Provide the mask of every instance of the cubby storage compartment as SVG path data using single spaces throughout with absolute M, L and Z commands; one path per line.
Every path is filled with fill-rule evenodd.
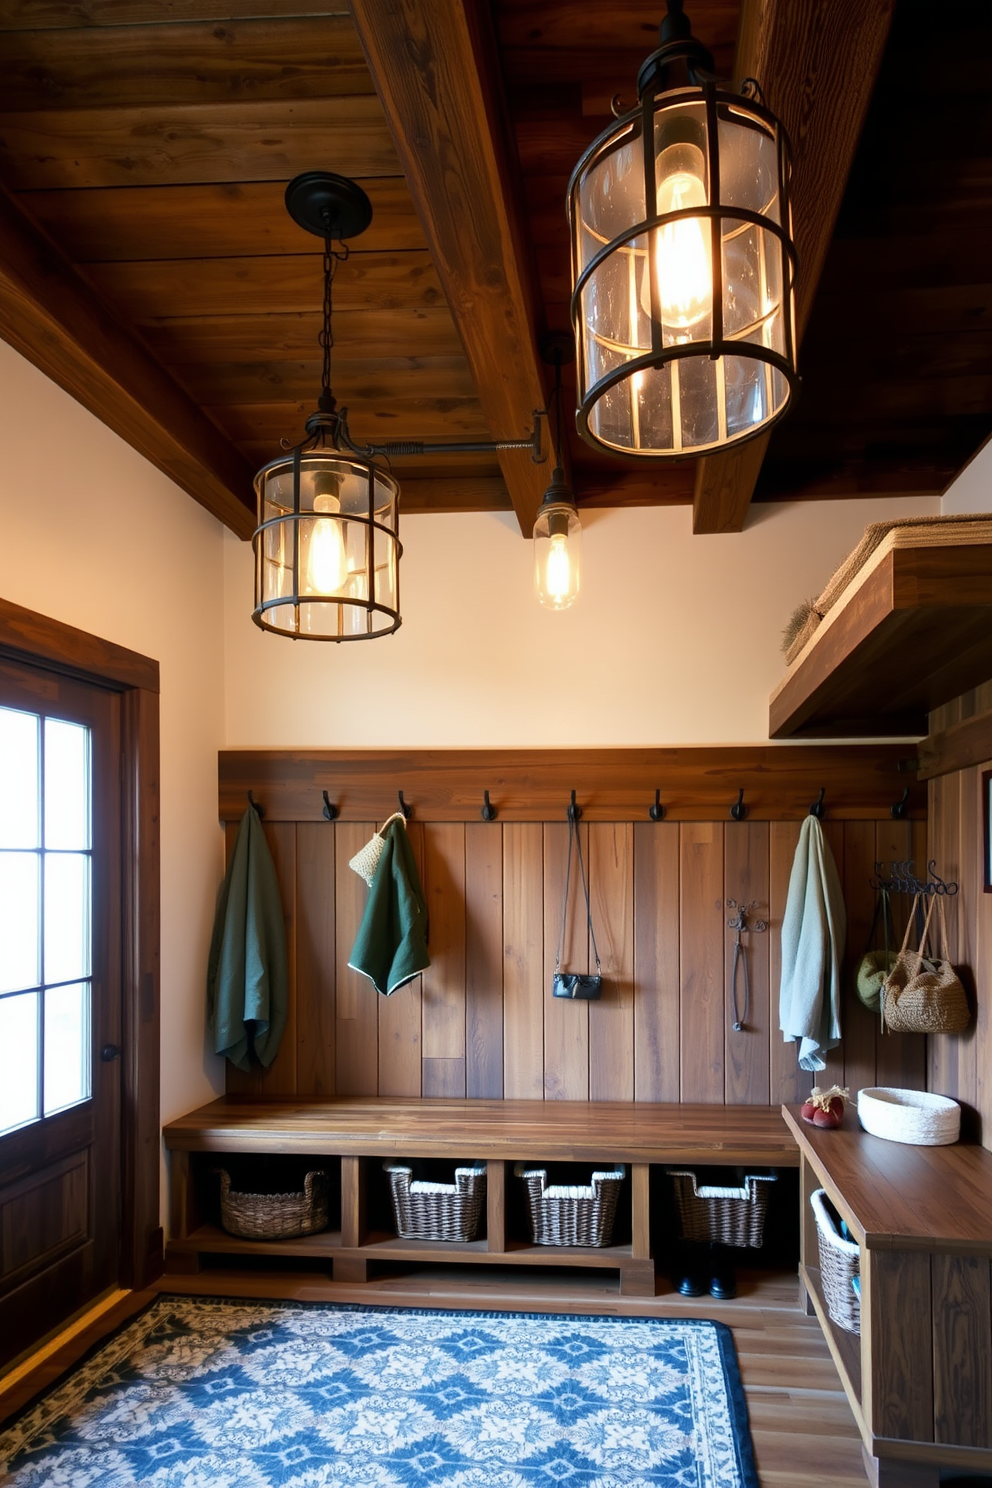
M 759 1174 L 723 1175 L 705 1171 L 667 1169 L 667 1173 L 672 1182 L 683 1239 L 697 1243 L 718 1243 L 726 1246 L 758 1249 L 764 1244 L 765 1221 L 771 1186 L 776 1180 L 776 1174 Z
M 220 1185 L 220 1216 L 222 1228 L 229 1234 L 248 1239 L 271 1240 L 289 1239 L 317 1233 L 327 1228 L 329 1217 L 329 1188 L 326 1168 L 310 1168 L 304 1176 L 302 1188 L 283 1191 L 289 1177 L 279 1177 L 276 1192 L 258 1191 L 259 1180 L 249 1174 L 245 1180 L 252 1186 L 247 1189 L 236 1189 L 227 1168 L 218 1169 Z
M 454 1167 L 454 1182 L 437 1181 L 416 1176 L 412 1165 L 389 1160 L 383 1167 L 389 1179 L 396 1232 L 401 1239 L 418 1239 L 427 1241 L 468 1243 L 476 1239 L 486 1194 L 486 1164 L 481 1162 Z
M 531 1237 L 536 1245 L 604 1247 L 611 1243 L 617 1206 L 626 1171 L 623 1164 L 593 1171 L 587 1183 L 549 1183 L 547 1169 L 518 1163 L 514 1170 L 526 1191 Z
M 809 1196 L 817 1229 L 820 1281 L 828 1312 L 833 1322 L 846 1331 L 855 1334 L 860 1334 L 860 1246 L 842 1232 L 842 1220 L 823 1189 L 819 1187 Z

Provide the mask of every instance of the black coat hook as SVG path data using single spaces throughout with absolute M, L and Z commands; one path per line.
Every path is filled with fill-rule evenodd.
M 403 790 L 398 790 L 398 806 L 403 815 L 404 819 L 409 820 L 412 816 L 413 812 L 413 808 L 404 801 Z
M 652 821 L 659 822 L 664 818 L 665 810 L 660 801 L 660 789 L 656 789 L 654 803 L 649 809 L 649 816 Z
M 737 802 L 730 807 L 730 817 L 736 821 L 743 821 L 747 815 L 747 808 L 743 803 L 744 793 L 744 789 L 740 787 Z
M 263 806 L 255 802 L 252 791 L 250 789 L 247 794 L 249 805 L 256 813 L 259 820 L 263 819 L 265 815 L 265 810 Z
M 334 821 L 339 815 L 339 809 L 335 804 L 330 801 L 328 790 L 322 791 L 323 803 L 322 816 L 329 821 Z
M 576 803 L 576 792 L 573 788 L 571 792 L 571 799 L 570 804 L 567 810 L 567 816 L 569 821 L 574 822 L 578 821 L 582 815 L 582 809 Z
M 483 820 L 489 822 L 494 821 L 497 817 L 497 808 L 493 807 L 490 802 L 490 794 L 488 788 L 484 792 L 484 804 L 480 813 Z
M 909 787 L 906 786 L 900 800 L 894 803 L 890 807 L 890 814 L 893 819 L 901 820 L 906 818 L 908 807 Z
M 818 798 L 809 808 L 809 815 L 814 816 L 818 819 L 822 819 L 824 815 L 824 807 L 825 787 L 821 787 Z

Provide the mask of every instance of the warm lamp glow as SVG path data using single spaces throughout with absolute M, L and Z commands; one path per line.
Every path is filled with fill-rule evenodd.
M 341 521 L 326 519 L 314 521 L 310 539 L 307 567 L 307 586 L 310 593 L 330 596 L 343 594 L 349 578 L 349 570 Z M 333 494 L 315 496 L 313 504 L 315 512 L 334 514 L 340 513 L 340 502 Z
M 581 527 L 573 497 L 560 466 L 556 466 L 551 485 L 546 493 L 534 527 L 535 590 L 542 607 L 561 611 L 572 605 L 578 596 L 580 581 Z
M 550 540 L 545 566 L 545 590 L 552 601 L 557 607 L 571 602 L 571 567 L 569 558 L 567 536 L 563 534 L 553 534 Z
M 713 290 L 708 221 L 704 218 L 688 217 L 668 223 L 654 234 L 654 254 L 663 322 L 671 327 L 687 328 L 697 323 L 711 311 Z M 670 146 L 661 153 L 658 162 L 657 212 L 661 215 L 707 205 L 703 180 L 705 165 L 701 151 L 691 144 L 681 143 Z

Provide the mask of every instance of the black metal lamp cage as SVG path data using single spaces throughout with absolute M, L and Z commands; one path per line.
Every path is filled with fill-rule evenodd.
M 739 95 L 716 84 L 711 54 L 692 36 L 680 0 L 669 0 L 669 12 L 661 27 L 661 46 L 644 62 L 638 77 L 639 104 L 593 141 L 573 172 L 568 194 L 573 290 L 571 309 L 578 366 L 578 429 L 590 444 L 628 457 L 685 458 L 739 443 L 769 428 L 786 411 L 796 380 L 794 301 L 795 258 L 788 195 L 790 163 L 787 135 L 773 114 L 759 101 L 757 84 L 748 79 Z

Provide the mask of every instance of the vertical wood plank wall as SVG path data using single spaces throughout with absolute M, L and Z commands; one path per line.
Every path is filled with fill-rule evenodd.
M 244 1075 L 228 1065 L 229 1091 L 285 1095 L 461 1096 L 763 1104 L 800 1099 L 816 1080 L 797 1069 L 797 1045 L 783 1043 L 778 1028 L 779 935 L 799 821 L 732 821 L 582 822 L 594 922 L 607 987 L 600 1003 L 555 1002 L 550 995 L 564 884 L 567 825 L 555 822 L 410 822 L 430 913 L 430 971 L 386 1000 L 347 965 L 368 892 L 347 861 L 371 836 L 375 822 L 266 822 L 281 884 L 289 945 L 291 1010 L 282 1047 L 268 1072 Z M 864 950 L 874 903 L 869 881 L 876 860 L 924 860 L 926 823 L 916 821 L 831 820 L 823 821 L 842 878 L 849 918 L 843 1041 L 819 1083 L 904 1085 L 945 1089 L 952 1083 L 976 1087 L 979 1077 L 974 1048 L 943 1040 L 928 1054 L 923 1036 L 884 1034 L 853 993 L 850 970 Z M 769 931 L 747 936 L 752 1000 L 746 1032 L 730 1029 L 733 943 L 725 900 L 756 901 Z M 578 877 L 574 872 L 564 959 L 567 969 L 586 970 L 589 949 Z M 988 953 L 992 922 L 986 914 L 981 934 Z M 936 847 L 938 861 L 954 867 L 953 855 Z
M 992 962 L 992 893 L 984 892 L 984 806 L 981 796 L 981 776 L 992 767 L 992 759 L 930 780 L 930 824 L 929 853 L 942 877 L 959 882 L 959 894 L 945 901 L 951 960 L 963 968 L 976 1015 L 968 1031 L 960 1037 L 934 1037 L 929 1040 L 928 1089 L 954 1097 L 970 1108 L 972 1135 L 992 1149 L 992 1009 L 989 1002 L 990 966 Z M 992 710 L 992 682 L 988 682 L 930 714 L 931 734 Z

